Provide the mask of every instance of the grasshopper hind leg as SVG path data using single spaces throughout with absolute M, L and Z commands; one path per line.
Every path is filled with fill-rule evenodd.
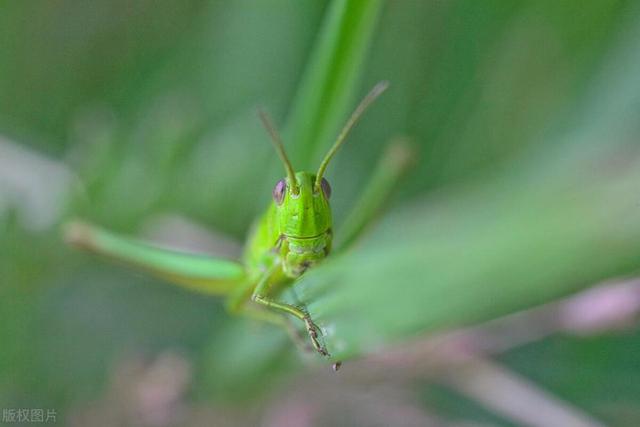
M 415 145 L 410 139 L 403 137 L 397 137 L 392 139 L 379 161 L 367 185 L 355 203 L 355 207 L 341 225 L 336 236 L 336 247 L 338 251 L 348 248 L 359 238 L 384 207 L 385 203 L 396 188 L 404 173 L 412 166 L 415 156 Z

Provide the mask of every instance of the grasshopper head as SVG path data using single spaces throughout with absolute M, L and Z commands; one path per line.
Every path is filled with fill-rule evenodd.
M 329 183 L 325 180 L 318 191 L 315 187 L 315 175 L 308 172 L 299 172 L 294 175 L 296 181 L 294 185 L 287 179 L 279 180 L 273 191 L 273 196 L 276 212 L 276 219 L 280 235 L 281 252 L 284 257 L 284 272 L 291 277 L 297 277 L 308 268 L 314 265 L 328 255 L 331 245 L 331 227 L 332 223 L 331 212 L 329 202 L 330 190 Z
M 384 81 L 377 84 L 358 105 L 350 117 L 331 148 L 322 161 L 316 174 L 308 172 L 295 172 L 286 154 L 280 137 L 265 113 L 260 111 L 260 117 L 272 140 L 288 176 L 279 181 L 274 188 L 273 193 L 278 228 L 280 232 L 279 244 L 281 253 L 284 257 L 284 273 L 294 278 L 299 276 L 307 269 L 328 255 L 331 247 L 331 211 L 328 201 L 332 190 L 323 175 L 328 165 L 340 146 L 344 143 L 349 132 L 366 109 L 388 87 L 388 82 Z
M 323 183 L 318 190 L 315 186 L 315 175 L 308 172 L 299 172 L 295 174 L 296 185 L 292 185 L 287 178 L 278 181 L 273 190 L 273 197 L 276 207 L 279 228 L 283 235 L 301 239 L 309 239 L 327 232 L 331 227 L 331 212 L 329 204 L 330 187 L 327 181 L 323 178 Z

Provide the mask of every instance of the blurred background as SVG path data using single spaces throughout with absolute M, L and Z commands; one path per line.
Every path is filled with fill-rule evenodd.
M 0 2 L 0 404 L 4 423 L 19 424 L 18 409 L 42 409 L 51 424 L 78 426 L 640 426 L 640 333 L 637 327 L 640 296 L 640 108 L 640 9 L 634 1 L 391 0 L 384 2 L 145 0 Z M 358 98 L 382 78 L 391 81 L 391 87 L 363 119 L 328 170 L 337 233 L 390 140 L 400 135 L 412 141 L 414 163 L 386 204 L 384 214 L 356 246 L 309 273 L 299 284 L 299 296 L 322 326 L 331 352 L 346 362 L 335 375 L 324 360 L 298 353 L 281 331 L 227 315 L 220 300 L 191 293 L 65 246 L 59 227 L 72 217 L 80 217 L 114 230 L 180 248 L 230 257 L 238 256 L 252 219 L 264 209 L 282 170 L 255 113 L 261 105 L 284 132 L 296 167 L 313 169 Z

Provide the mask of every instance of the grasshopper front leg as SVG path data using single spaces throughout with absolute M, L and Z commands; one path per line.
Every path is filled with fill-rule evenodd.
M 280 327 L 286 331 L 286 332 L 299 349 L 306 352 L 315 350 L 307 343 L 306 336 L 301 335 L 287 314 L 270 310 L 266 306 L 251 304 L 251 296 L 255 288 L 255 282 L 247 281 L 243 285 L 238 287 L 226 297 L 225 307 L 230 314 L 237 315 L 242 315 L 261 322 L 266 322 Z
M 323 356 L 330 356 L 326 348 L 321 342 L 319 338 L 321 332 L 319 328 L 313 321 L 308 313 L 293 305 L 276 300 L 270 296 L 270 289 L 273 284 L 271 280 L 273 276 L 277 273 L 280 268 L 280 264 L 276 262 L 268 271 L 263 274 L 255 288 L 251 297 L 251 300 L 272 310 L 293 316 L 301 320 L 304 324 L 314 349 Z

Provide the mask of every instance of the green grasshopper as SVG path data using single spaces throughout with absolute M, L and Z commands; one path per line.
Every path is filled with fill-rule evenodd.
M 331 188 L 324 175 L 329 163 L 367 107 L 388 87 L 387 82 L 379 82 L 356 108 L 321 163 L 316 173 L 295 171 L 285 152 L 282 140 L 264 112 L 260 112 L 260 117 L 269 134 L 286 171 L 286 177 L 277 182 L 272 193 L 273 199 L 266 211 L 257 221 L 251 231 L 244 252 L 243 263 L 162 249 L 80 222 L 72 222 L 66 229 L 66 239 L 71 244 L 144 270 L 167 281 L 201 292 L 226 296 L 226 308 L 232 313 L 240 313 L 284 327 L 299 344 L 301 338 L 291 324 L 289 315 L 303 322 L 312 346 L 320 354 L 328 357 L 329 353 L 321 339 L 321 331 L 305 309 L 276 299 L 283 290 L 293 285 L 299 277 L 330 254 L 333 241 L 332 217 L 329 203 Z M 369 187 L 357 204 L 363 209 L 345 220 L 347 233 L 341 241 L 348 243 L 355 239 L 390 191 L 407 157 L 402 155 L 395 144 L 376 170 Z M 334 370 L 341 365 L 337 361 Z

